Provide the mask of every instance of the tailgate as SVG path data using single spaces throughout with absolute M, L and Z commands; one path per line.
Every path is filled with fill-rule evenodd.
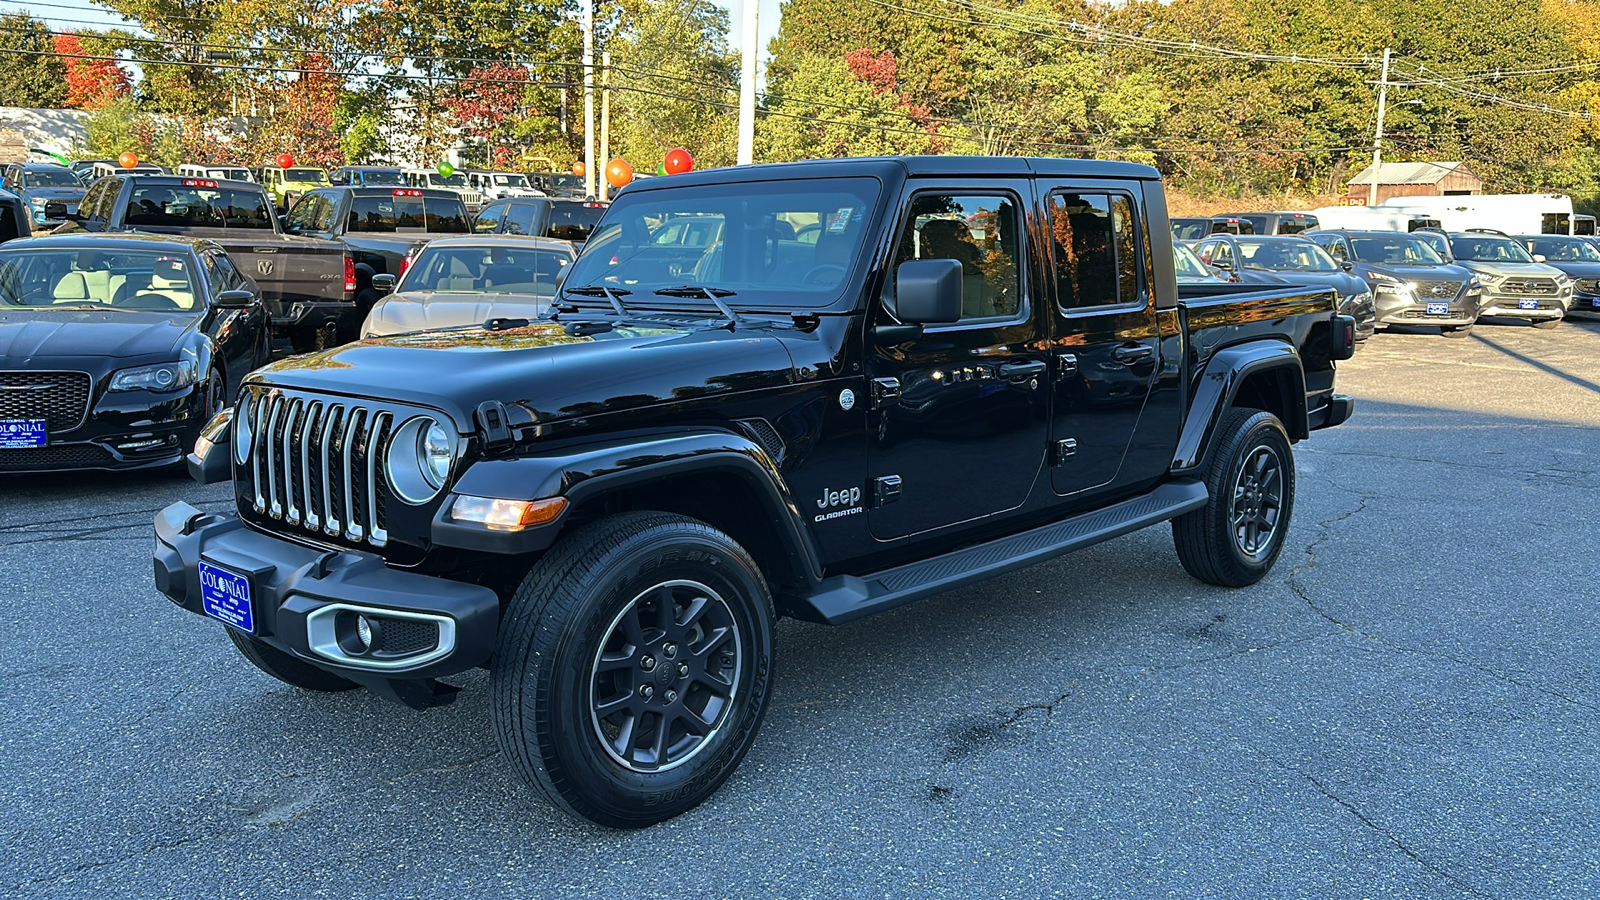
M 240 270 L 258 283 L 266 300 L 335 302 L 344 300 L 344 251 L 342 246 L 331 242 L 307 242 L 272 240 L 243 240 L 235 238 L 219 240 Z

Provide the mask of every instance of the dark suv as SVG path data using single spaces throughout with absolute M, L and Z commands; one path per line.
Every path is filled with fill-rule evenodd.
M 486 203 L 477 213 L 472 224 L 472 232 L 480 234 L 510 234 L 553 238 L 571 242 L 576 250 L 581 250 L 609 204 L 605 202 L 538 198 L 507 198 Z
M 1378 325 L 1438 325 L 1445 336 L 1464 337 L 1478 319 L 1482 287 L 1472 272 L 1441 257 L 1424 235 L 1388 231 L 1363 231 L 1333 230 L 1309 232 L 1307 236 L 1372 287 Z

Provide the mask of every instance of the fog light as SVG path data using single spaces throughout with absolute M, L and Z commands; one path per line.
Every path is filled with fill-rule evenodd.
M 359 640 L 364 650 L 370 650 L 372 645 L 373 639 L 371 623 L 365 615 L 358 615 L 356 633 Z
M 566 508 L 567 500 L 561 497 L 538 500 L 510 500 L 458 495 L 451 506 L 450 517 L 453 521 L 479 525 L 491 530 L 516 531 L 554 521 Z

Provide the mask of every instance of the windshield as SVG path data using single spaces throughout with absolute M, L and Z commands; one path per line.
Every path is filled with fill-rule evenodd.
M 226 180 L 247 181 L 252 180 L 247 170 L 240 168 L 212 168 L 205 170 L 206 177 Z
M 464 208 L 459 199 L 452 195 L 447 199 L 431 199 L 418 196 L 391 196 L 358 197 L 353 200 L 348 219 L 347 232 L 381 233 L 407 232 L 414 233 L 469 233 Z
M 259 190 L 239 190 L 171 185 L 145 184 L 136 182 L 128 203 L 125 224 L 138 227 L 192 228 L 197 227 L 232 228 L 273 230 L 273 218 L 265 193 Z
M 380 170 L 366 170 L 358 172 L 358 179 L 362 184 L 383 186 L 402 185 L 406 183 L 402 173 L 398 171 Z
M 546 236 L 563 240 L 583 242 L 587 240 L 605 211 L 605 205 L 598 203 L 592 205 L 574 202 L 566 203 L 557 202 L 552 204 Z
M 1244 265 L 1267 270 L 1329 272 L 1337 271 L 1339 267 L 1327 254 L 1314 244 L 1298 240 L 1284 241 L 1255 241 L 1239 240 L 1238 245 Z
M 1531 240 L 1532 253 L 1544 256 L 1547 261 L 1576 262 L 1587 262 L 1600 263 L 1600 251 L 1587 241 L 1579 238 L 1543 238 Z
M 453 294 L 523 294 L 544 297 L 552 297 L 562 275 L 572 258 L 570 253 L 557 250 L 499 246 L 457 246 L 441 247 L 434 245 L 426 248 L 407 272 L 397 291 L 420 291 Z
M 525 176 L 517 174 L 497 174 L 493 176 L 493 183 L 500 186 L 523 187 L 528 187 L 528 182 Z
M 1507 238 L 1457 235 L 1450 238 L 1450 244 L 1453 256 L 1458 259 L 1482 262 L 1521 263 L 1532 263 L 1531 257 L 1521 245 Z
M 1199 279 L 1211 281 L 1216 279 L 1214 272 L 1205 266 L 1193 252 L 1185 245 L 1175 242 L 1173 246 L 1175 271 L 1179 278 Z
M 586 187 L 584 179 L 578 176 L 567 174 L 556 174 L 549 176 L 552 185 L 557 188 L 568 189 L 577 189 L 581 190 Z
M 326 175 L 323 170 L 312 168 L 296 168 L 285 171 L 285 180 L 290 182 L 313 183 L 326 182 Z
M 735 292 L 726 298 L 727 304 L 785 308 L 823 306 L 837 300 L 862 250 L 881 188 L 876 178 L 855 177 L 801 181 L 762 181 L 622 192 L 609 208 L 566 281 L 566 289 L 600 286 L 648 295 L 656 290 L 691 285 Z M 719 228 L 715 242 L 703 247 L 688 243 L 655 243 L 659 227 L 680 218 Z M 799 232 L 809 227 L 817 231 L 814 240 L 803 241 Z
M 37 169 L 25 171 L 26 186 L 31 187 L 65 187 L 78 188 L 82 186 L 71 170 L 63 169 Z
M 1207 236 L 1210 232 L 1211 224 L 1209 220 L 1189 221 L 1175 221 L 1171 225 L 1173 236 L 1176 240 L 1185 241 L 1198 240 Z
M 1425 239 L 1398 234 L 1393 236 L 1377 237 L 1352 237 L 1350 242 L 1354 257 L 1361 262 L 1380 265 L 1444 265 L 1444 260 Z
M 90 249 L 8 251 L 0 248 L 0 308 L 40 308 L 91 307 L 135 311 L 183 311 L 197 307 L 188 264 L 184 258 L 160 251 L 106 251 Z
M 1265 235 L 1268 231 L 1268 218 L 1263 215 L 1236 216 L 1242 222 L 1249 222 L 1252 232 Z
M 432 185 L 452 187 L 460 187 L 465 186 L 466 182 L 464 176 L 460 174 L 453 174 L 449 176 L 443 176 L 435 173 L 428 176 L 429 183 Z

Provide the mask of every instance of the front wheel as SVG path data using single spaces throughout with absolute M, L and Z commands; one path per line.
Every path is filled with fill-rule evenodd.
M 755 740 L 771 693 L 774 611 L 764 576 L 749 555 L 727 535 L 696 520 L 667 513 L 635 512 L 600 519 L 563 538 L 525 577 L 507 609 L 492 666 L 494 733 L 504 755 L 523 779 L 568 813 L 611 828 L 635 828 L 654 824 L 689 810 L 710 796 L 731 774 Z
M 1216 440 L 1204 473 L 1209 499 L 1205 507 L 1172 520 L 1174 541 L 1181 564 L 1194 578 L 1219 586 L 1242 587 L 1258 582 L 1271 569 L 1282 549 L 1294 506 L 1295 470 L 1289 438 L 1280 421 L 1272 413 L 1253 409 L 1233 409 L 1226 412 L 1216 431 Z
M 1441 336 L 1451 338 L 1463 338 L 1469 336 L 1473 327 L 1472 325 L 1463 325 L 1461 326 L 1445 326 L 1441 327 Z
M 1556 328 L 1561 322 L 1561 318 L 1548 318 L 1531 322 L 1534 327 L 1547 330 Z

